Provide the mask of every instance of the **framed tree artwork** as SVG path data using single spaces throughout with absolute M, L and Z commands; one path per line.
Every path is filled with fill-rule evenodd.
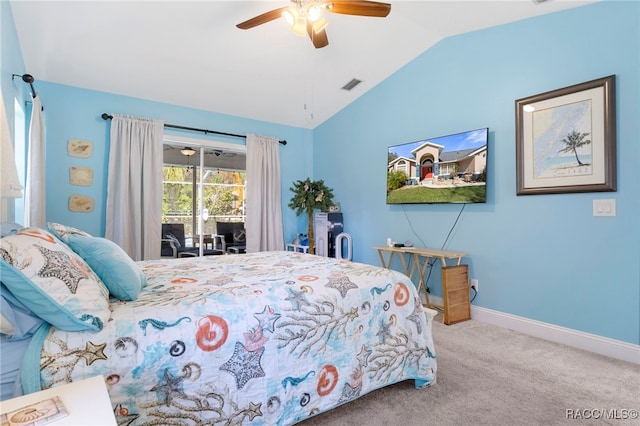
M 516 100 L 516 145 L 517 195 L 616 191 L 616 125 L 615 102 L 615 75 L 606 77 Z

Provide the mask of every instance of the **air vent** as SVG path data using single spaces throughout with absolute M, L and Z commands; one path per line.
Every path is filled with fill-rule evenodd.
M 344 90 L 350 91 L 351 90 L 360 84 L 363 81 L 354 78 L 353 79 L 342 87 L 343 91 Z

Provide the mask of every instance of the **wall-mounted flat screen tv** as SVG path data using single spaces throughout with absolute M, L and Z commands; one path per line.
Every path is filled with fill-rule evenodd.
M 472 130 L 388 147 L 386 204 L 451 203 L 486 203 L 488 128 Z

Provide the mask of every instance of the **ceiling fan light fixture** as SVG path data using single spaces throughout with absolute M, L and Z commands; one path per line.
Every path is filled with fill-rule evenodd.
M 317 49 L 322 48 L 328 45 L 328 39 L 325 29 L 327 22 L 323 12 L 335 14 L 371 17 L 386 17 L 391 9 L 391 4 L 372 0 L 357 1 L 353 0 L 291 0 L 293 6 L 280 7 L 261 14 L 236 25 L 239 29 L 246 30 L 272 21 L 281 17 L 287 22 L 292 32 L 301 36 L 308 35 L 313 45 Z
M 282 16 L 283 18 L 287 23 L 290 27 L 293 27 L 299 15 L 295 7 L 290 7 L 288 8 L 282 12 Z
M 320 9 L 317 5 L 313 4 L 312 4 L 307 7 L 307 19 L 311 22 L 315 22 L 322 18 L 322 14 Z
M 299 16 L 291 27 L 291 29 L 295 34 L 303 36 L 306 34 L 306 21 L 303 17 Z
M 180 150 L 180 151 L 182 155 L 189 157 L 195 154 L 196 152 L 193 148 L 189 147 L 186 147 Z
M 312 28 L 314 33 L 316 34 L 320 32 L 325 29 L 328 23 L 328 22 L 324 17 L 320 17 L 320 19 L 313 23 Z

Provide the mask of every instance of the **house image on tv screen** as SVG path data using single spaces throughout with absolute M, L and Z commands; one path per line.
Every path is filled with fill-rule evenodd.
M 486 187 L 488 128 L 475 130 L 389 147 L 387 171 L 387 204 L 418 203 L 479 203 L 486 202 Z

